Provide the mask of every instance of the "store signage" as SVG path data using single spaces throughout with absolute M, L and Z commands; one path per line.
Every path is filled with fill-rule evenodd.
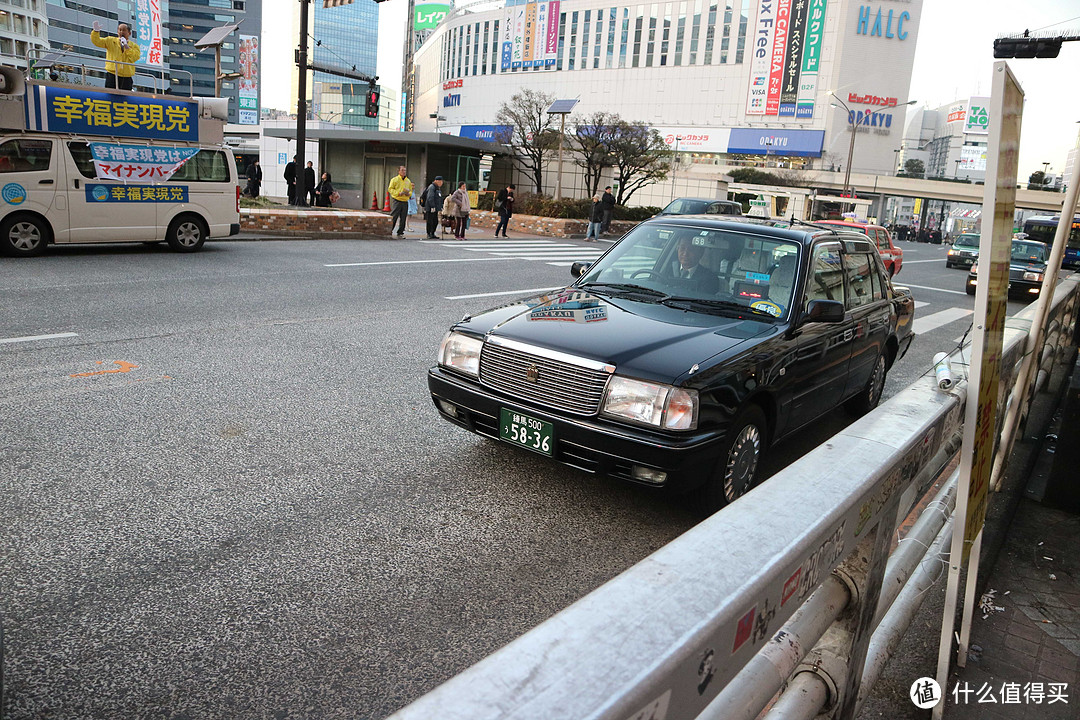
M 824 130 L 765 130 L 742 128 L 730 129 L 727 152 L 731 154 L 746 154 L 820 157 L 824 139 Z
M 802 58 L 808 12 L 808 5 L 804 2 L 795 2 L 791 10 L 791 16 L 789 25 L 787 54 L 783 70 L 783 79 L 779 101 L 778 116 L 783 117 L 795 117 L 797 105 Z
M 858 127 L 876 127 L 887 128 L 891 127 L 893 115 L 889 113 L 874 112 L 868 109 L 861 112 L 849 111 L 848 118 L 849 124 L 854 124 Z
M 443 101 L 443 107 L 455 107 L 460 106 L 461 102 L 461 98 L 460 94 L 455 93 L 444 96 Z
M 257 125 L 259 121 L 258 103 L 260 67 L 259 56 L 259 40 L 258 36 L 240 35 L 240 66 L 241 76 L 239 80 L 238 97 L 238 124 L 251 125 Z
M 775 27 L 774 0 L 758 0 L 757 24 L 753 31 L 751 69 L 746 115 L 766 115 L 767 86 L 770 69 L 770 61 Z
M 817 83 L 826 6 L 826 0 L 809 0 L 805 37 L 803 48 L 802 70 L 800 76 L 796 112 L 796 118 L 812 118 L 816 99 Z
M 757 20 L 751 42 L 750 75 L 748 85 L 746 115 L 804 118 L 813 118 L 817 92 L 817 82 L 827 0 L 757 0 Z
M 464 138 L 468 138 L 493 142 L 497 142 L 509 135 L 512 129 L 510 125 L 462 125 L 457 136 Z
M 990 115 L 989 111 L 990 103 L 990 98 L 986 97 L 971 97 L 968 103 L 965 121 L 964 130 L 964 134 L 978 134 L 985 135 L 989 133 L 990 121 Z
M 971 146 L 967 145 L 961 147 L 961 161 L 958 169 L 971 172 L 985 172 L 987 165 L 987 147 L 980 145 Z
M 457 79 L 455 80 L 450 80 L 443 83 L 443 90 L 448 90 L 457 88 L 461 88 L 463 85 L 463 79 Z
M 858 11 L 856 34 L 890 38 L 896 38 L 902 41 L 908 37 L 908 32 L 904 27 L 904 23 L 911 20 L 910 12 L 904 11 L 897 13 L 891 8 L 886 12 L 879 7 L 875 12 L 873 6 L 861 6 Z
M 947 119 L 947 123 L 951 123 L 964 120 L 966 114 L 964 106 L 960 105 L 955 105 L 949 108 Z
M 863 95 L 856 93 L 849 93 L 848 98 L 848 103 L 858 104 L 875 105 L 887 107 L 894 107 L 899 103 L 896 97 L 883 97 L 869 94 Z
M 789 31 L 790 11 L 791 0 L 776 0 L 776 16 L 770 60 L 765 115 L 777 116 L 779 111 L 779 103 L 783 80 L 785 54 Z
M 414 6 L 414 20 L 413 27 L 414 31 L 429 30 L 436 28 L 449 12 L 450 5 L 442 3 L 419 3 Z
M 674 151 L 677 143 L 679 152 L 716 153 L 727 153 L 730 129 L 724 128 L 680 127 L 653 127 L 660 135 L 669 149 Z

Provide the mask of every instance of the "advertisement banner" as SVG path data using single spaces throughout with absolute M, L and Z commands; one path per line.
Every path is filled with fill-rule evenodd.
M 198 152 L 199 148 L 171 148 L 105 143 L 88 143 L 97 179 L 121 180 L 154 181 L 167 182 L 177 170 Z
M 972 146 L 966 145 L 961 147 L 961 160 L 959 169 L 963 171 L 978 172 L 985 172 L 987 165 L 987 148 L 984 146 Z
M 188 202 L 188 186 L 171 185 L 108 185 L 89 183 L 85 185 L 85 198 L 88 203 L 115 202 L 123 202 L 127 203 L 136 202 L 160 202 L 183 203 Z
M 966 116 L 966 108 L 962 105 L 955 105 L 950 107 L 947 116 L 947 123 L 951 123 L 964 120 Z
M 433 30 L 445 17 L 448 13 L 450 8 L 449 4 L 439 3 L 422 2 L 414 5 L 414 31 Z
M 525 22 L 522 40 L 523 52 L 522 59 L 523 63 L 523 67 L 531 68 L 533 65 L 533 59 L 536 36 L 537 3 L 533 2 L 528 2 L 525 7 Z
M 508 6 L 502 19 L 501 32 L 502 37 L 500 55 L 500 71 L 505 72 L 511 69 L 512 62 L 513 40 L 513 8 Z
M 161 67 L 163 63 L 161 16 L 160 0 L 137 0 L 135 10 L 136 41 L 141 51 L 140 61 L 151 66 Z
M 752 51 L 746 115 L 764 115 L 766 110 L 767 85 L 775 24 L 773 0 L 758 0 L 757 22 L 753 32 Z
M 255 36 L 240 35 L 240 68 L 241 76 L 239 80 L 238 101 L 238 123 L 245 125 L 259 125 L 259 109 L 258 105 L 259 89 L 259 38 Z
M 970 97 L 967 107 L 963 133 L 968 134 L 973 134 L 988 135 L 990 127 L 990 98 L 986 97 Z
M 799 79 L 802 63 L 803 47 L 805 39 L 808 10 L 806 3 L 797 1 L 792 9 L 789 28 L 788 39 L 778 115 L 782 117 L 795 117 L 799 88 Z
M 769 116 L 778 116 L 780 95 L 782 89 L 784 69 L 784 57 L 787 46 L 789 30 L 791 0 L 776 0 L 776 11 L 775 28 L 769 66 L 769 74 L 765 114 Z
M 521 68 L 524 57 L 524 36 L 526 17 L 526 10 L 525 6 L 517 6 L 512 8 L 513 16 L 513 39 L 512 61 L 511 66 L 515 69 Z
M 560 0 L 552 0 L 548 4 L 548 23 L 546 33 L 545 66 L 554 66 L 556 63 L 558 48 L 558 37 L 560 17 Z
M 821 56 L 821 47 L 825 24 L 826 0 L 808 0 L 806 27 L 803 45 L 802 68 L 795 118 L 813 118 L 815 107 L 818 75 Z
M 66 89 L 49 86 L 35 86 L 26 93 L 27 129 L 90 135 L 101 135 L 199 142 L 198 108 L 195 102 L 174 99 L 139 97 L 111 93 L 107 91 Z
M 742 128 L 731 129 L 727 153 L 734 154 L 777 155 L 788 156 L 821 157 L 824 138 L 824 130 L 766 130 Z
M 547 30 L 547 23 L 549 8 L 549 3 L 540 1 L 537 5 L 536 17 L 534 25 L 533 52 L 533 67 L 544 67 L 546 62 Z
M 728 149 L 730 129 L 724 128 L 689 127 L 653 127 L 660 135 L 670 150 L 675 151 L 677 142 L 678 152 L 721 153 L 726 153 Z

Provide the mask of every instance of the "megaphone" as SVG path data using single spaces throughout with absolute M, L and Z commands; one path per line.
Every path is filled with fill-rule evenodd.
M 0 67 L 0 95 L 22 95 L 25 90 L 25 78 L 22 70 L 16 68 L 6 67 Z
M 196 97 L 201 118 L 213 118 L 228 122 L 228 107 L 229 97 L 220 98 Z

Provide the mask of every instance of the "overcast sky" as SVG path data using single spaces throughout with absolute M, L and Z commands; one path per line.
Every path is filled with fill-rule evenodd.
M 926 106 L 935 107 L 973 96 L 990 94 L 993 62 L 992 47 L 994 37 L 1029 30 L 1080 31 L 1080 0 L 924 0 L 909 97 Z M 1010 66 L 1025 92 L 1025 109 L 1022 125 L 1020 176 L 1022 180 L 1049 161 L 1051 172 L 1063 172 L 1067 151 L 1076 144 L 1080 118 L 1080 99 L 1076 80 L 1080 67 L 1080 41 L 1064 44 L 1058 59 L 1009 60 Z M 381 83 L 400 90 L 401 60 L 408 0 L 388 0 L 380 4 L 380 51 L 377 71 Z M 289 76 L 293 52 L 263 53 L 263 104 L 268 107 L 295 110 L 295 99 L 288 98 L 289 84 L 274 79 Z M 263 48 L 294 48 L 296 40 L 284 37 L 286 28 L 273 20 L 287 15 L 297 0 L 264 0 Z

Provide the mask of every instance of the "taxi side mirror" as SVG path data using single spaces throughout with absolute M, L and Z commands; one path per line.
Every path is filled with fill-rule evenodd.
M 811 322 L 836 323 L 843 322 L 846 316 L 846 312 L 844 304 L 838 301 L 817 299 L 810 301 L 807 306 L 806 321 Z
M 571 276 L 576 278 L 582 275 L 591 267 L 591 263 L 583 261 L 577 261 L 572 264 L 570 270 Z

